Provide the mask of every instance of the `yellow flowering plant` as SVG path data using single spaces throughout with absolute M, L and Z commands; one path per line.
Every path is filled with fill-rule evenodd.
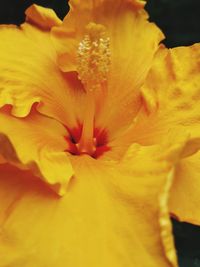
M 178 267 L 170 219 L 171 215 L 182 221 L 200 225 L 199 199 L 200 117 L 199 113 L 200 89 L 200 45 L 167 49 L 161 42 L 165 36 L 155 24 L 148 21 L 148 15 L 144 9 L 145 2 L 138 0 L 69 0 L 70 10 L 62 22 L 52 10 L 34 4 L 26 10 L 26 20 L 20 27 L 13 25 L 0 25 L 0 241 L 0 267 L 128 267 Z

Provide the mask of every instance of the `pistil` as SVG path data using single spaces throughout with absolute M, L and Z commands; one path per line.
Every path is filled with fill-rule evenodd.
M 86 34 L 83 39 L 80 43 L 78 49 L 77 65 L 78 77 L 82 82 L 84 86 L 86 94 L 86 104 L 81 137 L 77 146 L 80 153 L 86 153 L 92 155 L 96 149 L 96 145 L 94 135 L 94 129 L 95 107 L 95 100 L 96 90 L 104 90 L 105 83 L 108 74 L 110 62 L 110 41 L 106 34 L 105 27 L 102 25 L 93 23 L 89 23 L 86 29 Z
M 78 144 L 77 143 L 77 147 L 80 153 L 85 153 L 91 155 L 95 152 L 96 148 L 95 147 L 95 141 L 93 137 L 94 131 L 94 124 L 95 106 L 94 93 L 91 91 L 89 91 L 88 90 L 86 98 L 87 96 L 85 111 L 83 125 L 81 137 Z

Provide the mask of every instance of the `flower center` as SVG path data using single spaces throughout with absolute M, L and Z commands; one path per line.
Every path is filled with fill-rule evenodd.
M 84 86 L 86 94 L 86 101 L 84 118 L 81 130 L 80 138 L 76 144 L 76 147 L 78 151 L 78 154 L 84 154 L 95 155 L 98 145 L 98 139 L 95 135 L 94 123 L 96 107 L 95 102 L 96 90 L 101 91 L 105 90 L 107 78 L 109 70 L 110 62 L 110 40 L 106 33 L 106 29 L 102 24 L 89 23 L 86 28 L 86 33 L 79 45 L 77 53 L 77 66 L 78 78 L 80 79 Z
M 79 124 L 76 128 L 71 129 L 67 129 L 69 134 L 69 135 L 65 137 L 66 142 L 67 140 L 68 148 L 65 150 L 73 155 L 89 154 L 91 156 L 96 159 L 97 158 L 98 158 L 107 151 L 111 150 L 107 144 L 108 138 L 106 130 L 95 128 L 93 130 L 93 141 L 94 147 L 95 149 L 90 153 L 87 152 L 89 151 L 81 151 L 79 148 L 79 144 L 82 134 L 83 129 L 83 125 Z

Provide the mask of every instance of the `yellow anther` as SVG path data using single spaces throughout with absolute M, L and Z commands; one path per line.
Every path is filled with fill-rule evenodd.
M 78 51 L 78 60 L 77 69 L 79 78 L 85 86 L 85 90 L 93 90 L 101 86 L 101 84 L 107 80 L 107 76 L 109 71 L 110 59 L 110 39 L 106 34 L 106 30 L 104 26 L 100 24 L 89 23 L 86 29 L 86 34 L 82 40 L 79 44 Z

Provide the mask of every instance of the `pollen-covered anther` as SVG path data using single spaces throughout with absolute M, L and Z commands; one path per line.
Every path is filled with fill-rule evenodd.
M 79 78 L 88 90 L 93 90 L 101 86 L 101 84 L 107 80 L 109 70 L 110 62 L 110 38 L 106 34 L 106 30 L 104 26 L 100 24 L 90 23 L 86 29 L 86 34 L 82 40 L 79 44 L 78 51 L 78 60 L 77 69 Z

